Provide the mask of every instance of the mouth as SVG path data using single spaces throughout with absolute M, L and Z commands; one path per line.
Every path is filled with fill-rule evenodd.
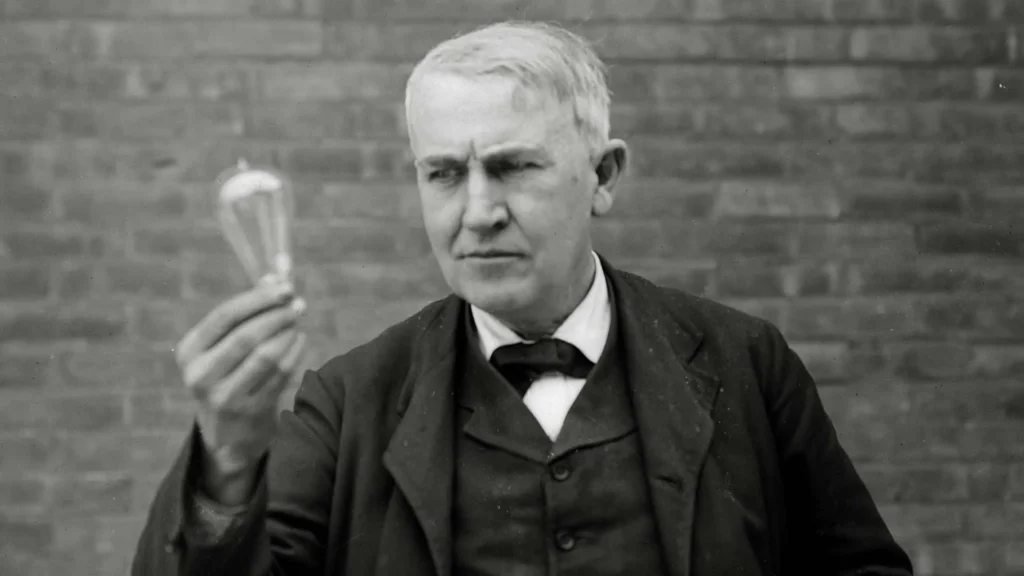
M 458 259 L 473 260 L 503 260 L 519 258 L 524 256 L 522 253 L 498 250 L 488 250 L 486 251 L 480 251 L 468 252 L 460 255 Z

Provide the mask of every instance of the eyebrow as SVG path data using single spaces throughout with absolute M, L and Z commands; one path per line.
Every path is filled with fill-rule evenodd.
M 483 154 L 481 158 L 484 162 L 496 158 L 507 157 L 519 155 L 535 155 L 546 156 L 546 151 L 542 146 L 538 146 L 521 144 L 516 144 L 490 150 Z M 440 154 L 436 155 L 431 155 L 415 161 L 414 164 L 418 167 L 465 163 L 466 158 L 463 156 L 457 156 L 449 154 Z

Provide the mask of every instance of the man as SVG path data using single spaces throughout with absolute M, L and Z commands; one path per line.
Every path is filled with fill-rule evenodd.
M 304 306 L 288 287 L 270 283 L 225 302 L 186 335 L 177 350 L 185 381 L 197 399 L 196 427 L 181 455 L 158 492 L 132 568 L 135 574 L 543 575 L 912 574 L 909 559 L 891 537 L 824 412 L 811 377 L 775 328 L 766 322 L 618 270 L 591 250 L 590 222 L 608 212 L 628 155 L 625 143 L 609 138 L 609 99 L 601 63 L 584 41 L 563 29 L 538 23 L 496 24 L 440 44 L 416 67 L 407 85 L 406 110 L 426 229 L 437 261 L 453 294 L 303 377 L 293 410 L 277 417 L 274 405 L 301 356 L 303 342 L 294 325 Z

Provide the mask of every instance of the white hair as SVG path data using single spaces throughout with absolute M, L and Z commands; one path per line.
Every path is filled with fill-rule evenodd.
M 405 101 L 407 124 L 415 85 L 429 72 L 448 72 L 471 77 L 494 75 L 514 79 L 519 86 L 553 96 L 558 104 L 571 107 L 574 123 L 590 154 L 598 153 L 608 141 L 610 126 L 609 114 L 610 94 L 606 79 L 606 67 L 586 39 L 555 24 L 513 20 L 485 26 L 442 42 L 433 48 L 414 68 L 406 86 Z

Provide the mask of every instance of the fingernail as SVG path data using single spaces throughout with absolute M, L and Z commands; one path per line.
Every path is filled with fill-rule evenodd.
M 292 301 L 291 306 L 293 310 L 297 313 L 301 313 L 305 311 L 308 306 L 303 298 L 299 297 Z

